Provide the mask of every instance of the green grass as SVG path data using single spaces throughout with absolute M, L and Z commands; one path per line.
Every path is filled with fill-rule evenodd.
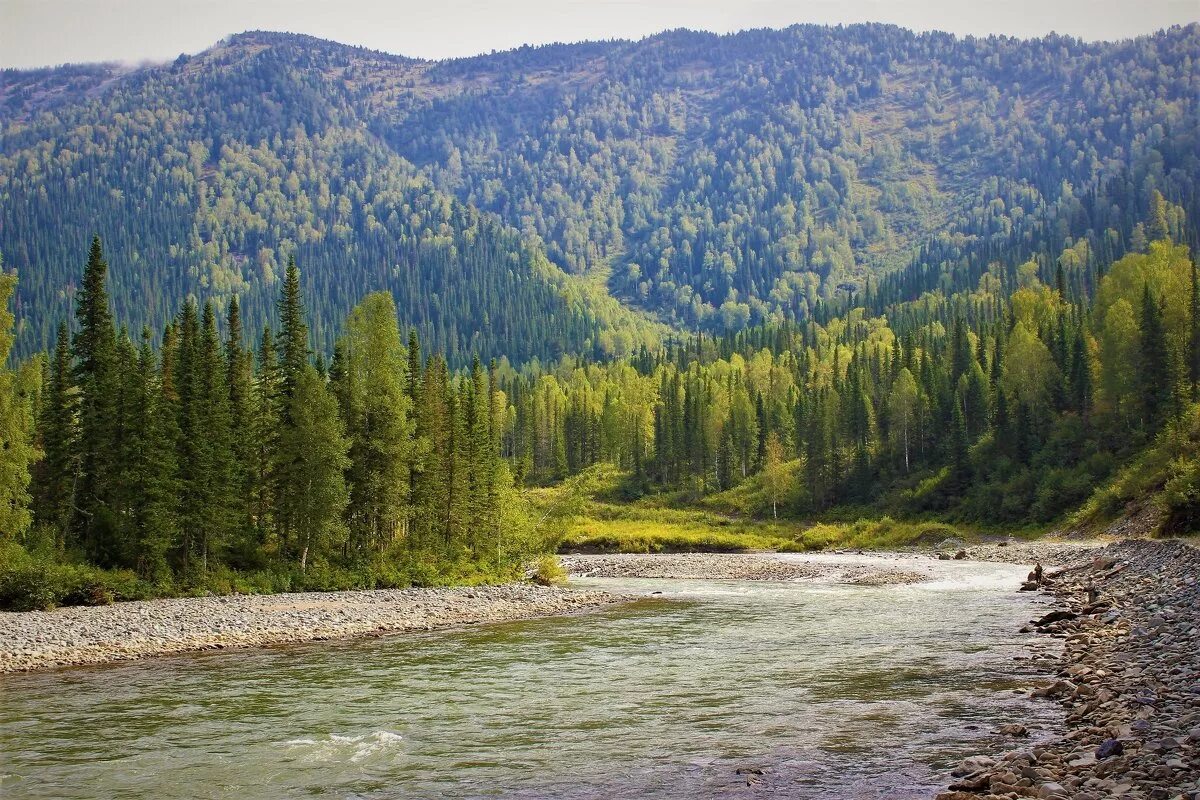
M 914 546 L 933 546 L 945 539 L 976 540 L 976 534 L 956 526 L 938 522 L 899 522 L 886 517 L 879 519 L 863 519 L 850 523 L 810 523 L 795 521 L 758 520 L 724 515 L 712 511 L 649 507 L 639 504 L 623 504 L 591 502 L 560 542 L 559 552 L 602 552 L 606 553 L 808 551 L 836 548 L 859 549 L 891 549 Z

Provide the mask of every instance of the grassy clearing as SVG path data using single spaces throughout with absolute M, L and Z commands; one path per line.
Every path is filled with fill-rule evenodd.
M 701 551 L 712 552 L 788 551 L 797 552 L 837 548 L 860 549 L 891 549 L 914 546 L 933 546 L 946 539 L 975 540 L 977 535 L 958 527 L 940 522 L 899 522 L 887 517 L 875 520 L 862 519 L 852 523 L 816 523 L 763 521 L 725 516 L 715 512 L 592 503 L 586 515 L 579 518 L 560 543 L 559 551 L 644 553 Z
M 747 487 L 737 494 L 725 493 L 697 508 L 687 493 L 659 494 L 633 501 L 618 501 L 623 474 L 608 465 L 591 469 L 570 488 L 556 487 L 541 490 L 540 503 L 547 507 L 569 505 L 563 493 L 573 492 L 571 515 L 558 532 L 559 552 L 600 552 L 605 553 L 811 551 L 830 548 L 889 549 L 919 545 L 932 546 L 946 539 L 973 540 L 979 538 L 976 532 L 940 522 L 900 522 L 887 517 L 817 523 L 791 520 L 759 519 L 740 510 L 760 503 L 759 490 Z
M 627 553 L 674 553 L 697 552 L 740 553 L 760 551 L 805 552 L 829 548 L 884 549 L 918 546 L 931 547 L 946 539 L 977 541 L 980 532 L 940 522 L 899 522 L 889 517 L 869 518 L 864 510 L 861 518 L 846 517 L 840 521 L 816 523 L 758 517 L 748 510 L 761 508 L 766 498 L 756 481 L 748 481 L 730 491 L 699 499 L 685 492 L 652 494 L 638 500 L 619 500 L 625 475 L 609 465 L 599 465 L 562 486 L 539 489 L 538 504 L 546 509 L 569 509 L 569 513 L 560 516 L 556 539 L 558 552 Z

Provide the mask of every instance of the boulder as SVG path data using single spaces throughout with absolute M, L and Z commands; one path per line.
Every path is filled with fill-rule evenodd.
M 1047 782 L 1039 786 L 1037 790 L 1037 798 L 1045 800 L 1050 800 L 1056 798 L 1064 798 L 1068 797 L 1067 791 L 1062 785 L 1055 782 Z
M 960 764 L 951 774 L 956 777 L 961 777 L 966 776 L 995 765 L 997 761 L 985 755 L 976 755 L 964 759 Z
M 1043 627 L 1058 621 L 1071 620 L 1075 619 L 1078 615 L 1074 612 L 1065 610 L 1057 610 L 1049 613 L 1037 620 L 1034 624 L 1039 627 Z
M 1029 731 L 1025 726 L 1018 723 L 1008 723 L 1000 726 L 998 732 L 1003 735 L 1021 738 L 1029 736 Z

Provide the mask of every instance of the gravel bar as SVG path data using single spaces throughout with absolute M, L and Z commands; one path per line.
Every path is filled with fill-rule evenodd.
M 1057 554 L 1066 569 L 1046 571 L 1041 581 L 1031 580 L 1023 588 L 1050 593 L 1058 602 L 1054 610 L 1022 629 L 1062 641 L 1061 655 L 1049 656 L 1048 679 L 1031 691 L 1032 696 L 1060 704 L 1065 714 L 1066 735 L 1045 741 L 1030 741 L 1025 727 L 1014 721 L 996 733 L 1010 738 L 1014 749 L 1000 754 L 967 757 L 953 774 L 959 778 L 937 800 L 1012 800 L 1020 797 L 1047 800 L 1200 800 L 1200 549 L 1181 541 L 1124 541 L 1096 550 Z
M 528 583 L 493 586 L 200 597 L 127 602 L 101 607 L 72 607 L 48 611 L 0 613 L 0 673 L 73 665 L 96 664 L 195 651 L 392 634 L 583 612 L 630 599 L 603 591 L 537 586 Z
M 862 585 L 882 585 L 915 583 L 928 580 L 933 576 L 921 567 L 929 563 L 929 554 L 872 553 L 869 560 L 860 559 L 857 553 L 776 554 L 770 553 L 681 553 L 661 554 L 563 555 L 560 562 L 571 575 L 581 577 L 767 581 L 815 580 Z M 880 564 L 881 557 L 891 559 L 895 564 Z

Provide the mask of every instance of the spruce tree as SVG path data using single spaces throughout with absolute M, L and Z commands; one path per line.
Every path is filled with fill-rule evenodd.
M 314 367 L 305 364 L 296 379 L 288 413 L 291 423 L 284 428 L 280 443 L 279 466 L 281 491 L 278 511 L 283 527 L 291 533 L 290 553 L 303 572 L 311 558 L 325 554 L 342 538 L 345 527 L 343 514 L 350 497 L 343 475 L 350 463 L 348 455 L 349 445 L 344 435 L 336 401 L 328 391 L 323 380 Z
M 309 362 L 308 331 L 299 273 L 292 255 L 288 262 L 279 303 L 280 335 L 278 344 L 283 396 L 288 402 L 292 398 L 298 377 Z M 285 405 L 285 418 L 290 412 L 290 401 Z
M 107 269 L 100 240 L 97 235 L 92 241 L 82 283 L 76 295 L 76 318 L 78 327 L 72 342 L 75 367 L 74 380 L 79 392 L 79 432 L 76 438 L 79 476 L 76 489 L 73 527 L 80 545 L 89 556 L 96 559 L 102 558 L 105 544 L 114 535 L 117 522 L 110 506 L 116 469 L 114 459 L 119 450 L 117 436 L 119 422 L 117 404 L 119 390 L 115 330 L 106 287 Z
M 1191 281 L 1190 326 L 1188 342 L 1188 368 L 1193 401 L 1200 401 L 1200 277 L 1194 257 L 1191 262 Z
M 129 538 L 130 564 L 142 576 L 151 580 L 163 579 L 169 576 L 168 555 L 178 536 L 178 493 L 176 449 L 178 433 L 174 407 L 162 391 L 155 358 L 151 345 L 151 332 L 145 328 L 137 358 L 137 369 L 131 406 L 131 436 L 138 443 L 126 466 L 126 475 L 132 499 L 129 518 L 132 528 Z
M 248 428 L 254 446 L 251 469 L 252 495 L 250 512 L 257 539 L 260 545 L 277 532 L 276 501 L 277 490 L 276 468 L 284 410 L 282 379 L 273 336 L 269 327 L 264 327 L 258 351 L 257 370 L 252 388 L 251 414 L 252 418 Z
M 253 549 L 254 542 L 246 538 L 253 527 L 251 511 L 255 485 L 253 465 L 256 446 L 252 422 L 253 367 L 251 354 L 242 346 L 244 337 L 238 295 L 232 295 L 227 312 L 227 335 L 224 355 L 228 400 L 231 456 L 231 510 L 237 547 L 242 550 Z
M 37 521 L 50 527 L 55 533 L 57 548 L 61 550 L 66 544 L 65 538 L 73 507 L 77 476 L 75 415 L 76 407 L 73 389 L 69 339 L 66 323 L 59 323 L 56 345 L 48 365 L 48 375 L 40 406 L 37 441 L 43 455 L 36 468 L 34 516 Z
M 1161 303 L 1153 295 L 1148 284 L 1144 284 L 1140 320 L 1140 357 L 1138 366 L 1142 416 L 1144 425 L 1151 430 L 1156 430 L 1168 407 L 1172 391 L 1169 358 Z

